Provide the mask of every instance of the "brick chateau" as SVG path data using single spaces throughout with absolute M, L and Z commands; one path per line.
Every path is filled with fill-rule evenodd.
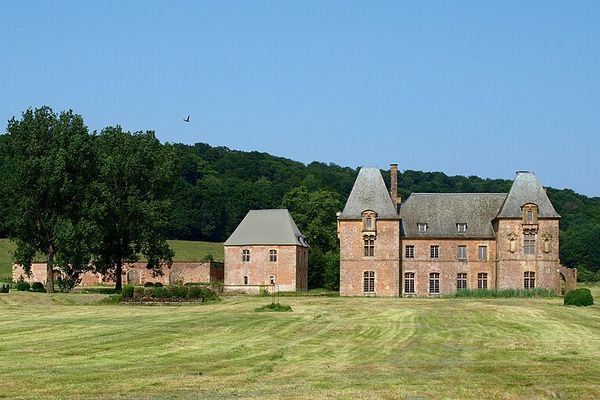
M 449 294 L 462 289 L 550 288 L 558 292 L 574 288 L 576 284 L 576 271 L 562 266 L 559 260 L 559 216 L 533 172 L 518 171 L 509 193 L 413 193 L 403 202 L 397 197 L 397 164 L 392 164 L 389 194 L 378 167 L 361 168 L 343 211 L 338 214 L 338 236 L 340 243 L 340 296 L 370 295 L 395 297 L 410 296 L 436 296 Z

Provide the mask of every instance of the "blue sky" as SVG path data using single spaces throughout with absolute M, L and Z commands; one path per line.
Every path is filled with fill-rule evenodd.
M 600 1 L 425 1 L 421 2 L 281 1 L 162 1 L 49 1 L 45 2 L 3 2 L 0 6 L 0 117 L 5 121 L 29 107 L 48 105 L 58 111 L 70 108 L 82 115 L 92 131 L 117 123 L 129 130 L 155 130 L 162 141 L 222 145 L 234 149 L 264 151 L 308 163 L 315 160 L 348 166 L 371 165 L 387 168 L 390 162 L 398 162 L 399 168 L 513 179 L 515 170 L 534 170 L 544 185 L 572 189 L 591 196 L 600 196 Z M 190 113 L 192 122 L 187 124 L 181 120 Z

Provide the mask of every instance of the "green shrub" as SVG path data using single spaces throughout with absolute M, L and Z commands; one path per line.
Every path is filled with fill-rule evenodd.
M 156 285 L 152 282 L 145 282 L 144 285 L 144 287 L 153 287 Z
M 163 287 L 163 284 L 160 282 L 155 282 L 154 285 L 156 287 Z
M 153 290 L 152 297 L 155 298 L 163 298 L 165 290 L 164 291 L 164 287 L 160 286 L 155 286 Z
M 187 288 L 182 285 L 172 285 L 170 288 L 170 297 L 175 298 L 179 298 L 183 299 L 187 297 L 187 293 L 186 289 Z
M 10 285 L 8 284 L 1 284 L 0 287 L 0 293 L 9 293 L 10 287 Z
M 39 282 L 34 282 L 31 287 L 31 289 L 34 293 L 35 292 L 45 293 L 46 291 L 44 287 L 43 283 Z
M 123 298 L 125 299 L 129 299 L 133 298 L 134 288 L 134 286 L 132 285 L 126 285 L 122 287 L 122 291 L 121 293 Z
M 24 281 L 23 277 L 22 277 L 17 281 L 16 285 L 16 289 L 19 291 L 27 291 L 31 288 L 30 287 L 29 283 Z
M 566 294 L 564 298 L 564 305 L 587 306 L 593 305 L 594 303 L 593 297 L 589 289 L 585 288 L 581 288 L 570 291 Z
M 266 305 L 255 309 L 256 312 L 287 312 L 292 311 L 292 310 L 291 306 L 287 305 L 283 305 L 278 303 L 272 303 L 267 305 Z
M 133 293 L 133 300 L 136 301 L 142 301 L 145 296 L 145 288 L 141 287 L 135 287 Z
M 205 288 L 205 290 L 203 298 L 203 302 L 205 303 L 209 303 L 214 302 L 220 300 L 219 291 L 215 290 L 211 288 Z
M 187 290 L 188 298 L 191 299 L 203 299 L 204 295 L 205 289 L 199 286 L 189 286 Z

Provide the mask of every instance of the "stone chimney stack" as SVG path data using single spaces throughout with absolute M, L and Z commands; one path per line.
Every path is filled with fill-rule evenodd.
M 397 182 L 397 178 L 398 168 L 396 163 L 392 163 L 391 165 L 390 163 L 390 188 L 391 186 L 390 192 L 390 196 L 395 207 L 397 208 L 399 203 L 398 192 Z

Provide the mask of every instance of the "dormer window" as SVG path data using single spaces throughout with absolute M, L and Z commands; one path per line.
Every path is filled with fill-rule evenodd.
M 427 223 L 417 223 L 418 228 L 418 232 L 426 232 L 428 227 Z
M 374 232 L 376 231 L 376 213 L 373 211 L 369 210 L 362 212 L 363 231 Z
M 467 224 L 465 223 L 457 223 L 457 232 L 461 233 L 465 233 L 467 230 Z
M 538 223 L 538 206 L 532 203 L 527 203 L 529 204 L 525 204 L 522 208 L 523 214 L 523 223 L 532 225 Z

